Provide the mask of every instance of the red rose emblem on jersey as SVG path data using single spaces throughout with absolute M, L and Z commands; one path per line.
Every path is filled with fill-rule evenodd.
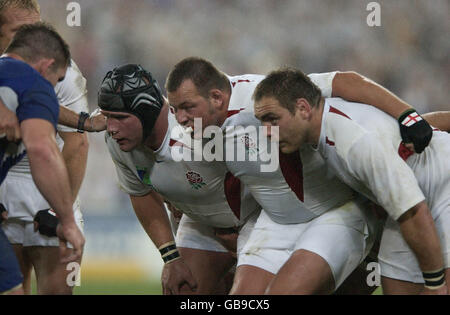
M 200 174 L 193 171 L 190 171 L 186 173 L 186 178 L 193 188 L 198 189 L 199 189 L 205 185 L 207 184 L 205 183 L 204 182 L 202 177 Z
M 241 137 L 242 144 L 243 142 L 245 147 L 245 148 L 248 153 L 252 155 L 258 153 L 259 151 L 256 144 L 255 140 L 248 135 L 245 135 Z

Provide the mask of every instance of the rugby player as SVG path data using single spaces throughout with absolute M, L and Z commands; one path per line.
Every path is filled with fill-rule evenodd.
M 280 154 L 280 167 L 274 172 L 261 173 L 260 162 L 226 160 L 228 169 L 246 185 L 264 209 L 255 225 L 248 241 L 238 259 L 238 265 L 232 294 L 262 294 L 282 265 L 291 255 L 297 257 L 302 264 L 301 272 L 297 273 L 299 286 L 293 291 L 286 290 L 282 293 L 330 293 L 336 290 L 343 281 L 364 258 L 373 243 L 374 218 L 359 205 L 352 202 L 353 192 L 336 178 L 322 169 L 325 163 L 318 153 L 311 150 L 303 150 L 299 153 L 288 155 Z M 229 77 L 215 68 L 211 63 L 200 58 L 185 58 L 174 66 L 167 79 L 166 86 L 170 103 L 180 124 L 195 130 L 194 118 L 202 117 L 202 129 L 212 125 L 220 126 L 224 131 L 233 126 L 259 126 L 260 124 L 254 117 L 251 97 L 256 86 L 264 77 L 260 75 L 246 75 Z M 310 75 L 311 79 L 320 84 L 324 95 L 337 95 L 352 99 L 364 99 L 396 115 L 411 107 L 375 83 L 352 72 L 344 73 L 334 73 Z M 416 149 L 421 152 L 429 140 L 431 128 L 423 122 L 407 130 L 416 143 Z M 226 137 L 256 145 L 257 140 L 247 135 L 245 129 Z M 256 146 L 248 145 L 258 156 L 265 152 Z M 344 248 L 340 251 L 334 250 L 340 245 Z M 425 131 L 417 136 L 417 129 Z M 341 224 L 328 224 L 332 221 Z
M 8 141 L 4 135 L 0 140 L 1 146 L 0 183 L 2 183 L 10 169 L 27 155 L 29 159 L 33 178 L 40 191 L 48 201 L 59 217 L 60 224 L 57 231 L 63 263 L 81 260 L 84 243 L 84 237 L 75 222 L 72 207 L 72 200 L 67 170 L 63 158 L 56 145 L 55 134 L 59 107 L 53 87 L 65 77 L 67 68 L 70 63 L 70 52 L 68 46 L 52 27 L 43 23 L 21 26 L 8 48 L 5 55 L 0 58 L 0 85 L 2 89 L 2 101 L 8 108 L 16 113 L 20 126 L 22 138 L 22 142 L 16 143 Z M 0 239 L 2 250 L 2 257 L 0 269 L 0 292 L 17 289 L 21 290 L 22 276 L 13 252 L 2 229 L 0 233 Z M 73 246 L 73 250 L 67 250 L 66 240 Z
M 210 294 L 217 293 L 217 287 L 230 268 L 235 264 L 235 259 L 221 243 L 216 234 L 225 230 L 240 231 L 238 244 L 243 243 L 255 216 L 259 211 L 259 206 L 244 187 L 226 169 L 225 165 L 221 163 L 175 161 L 172 156 L 173 151 L 184 145 L 184 130 L 177 123 L 151 74 L 140 66 L 131 64 L 118 67 L 106 75 L 100 88 L 98 104 L 107 119 L 107 131 L 105 137 L 108 148 L 115 165 L 122 190 L 129 194 L 133 208 L 143 227 L 155 245 L 160 251 L 165 263 L 162 275 L 163 294 Z M 163 202 L 164 198 L 185 214 L 180 221 L 175 241 Z
M 38 293 L 47 294 L 57 293 L 70 294 L 73 288 L 66 285 L 66 279 L 68 272 L 65 265 L 59 262 L 57 253 L 58 249 L 58 238 L 41 235 L 33 230 L 33 219 L 38 211 L 50 208 L 49 204 L 40 193 L 33 181 L 27 156 L 11 169 L 0 191 L 0 202 L 4 204 L 8 212 L 8 220 L 4 223 L 3 228 L 14 248 L 20 263 L 24 279 L 24 290 L 28 295 L 31 291 L 31 271 L 34 266 L 36 272 Z M 93 119 L 88 119 L 88 112 L 86 81 L 72 59 L 64 80 L 56 85 L 55 90 L 60 106 L 59 122 L 77 124 L 74 129 L 59 124 L 56 138 L 68 170 L 74 208 L 75 217 L 81 229 L 83 220 L 77 195 L 83 180 L 86 167 L 88 150 L 88 142 L 87 135 L 77 131 L 83 131 L 84 124 L 92 125 Z M 1 0 L 0 5 L 0 51 L 4 51 L 17 30 L 21 25 L 34 23 L 40 21 L 40 11 L 38 3 L 34 0 Z M 105 127 L 105 120 L 101 117 L 100 121 Z M 17 127 L 13 135 L 17 138 Z
M 372 106 L 348 102 L 338 98 L 324 98 L 319 88 L 301 71 L 289 69 L 273 72 L 258 84 L 254 94 L 255 115 L 268 129 L 268 137 L 272 136 L 271 128 L 279 126 L 279 135 L 275 135 L 282 152 L 289 154 L 307 148 L 318 151 L 326 162 L 328 171 L 336 175 L 348 185 L 385 209 L 389 215 L 384 230 L 378 258 L 381 266 L 382 283 L 384 294 L 447 294 L 446 277 L 449 281 L 450 246 L 449 242 L 450 204 L 450 165 L 447 160 L 450 153 L 450 135 L 435 128 L 430 144 L 422 154 L 416 154 L 404 146 L 396 120 Z M 302 262 L 292 255 L 271 284 L 268 292 L 274 294 L 299 285 L 292 280 L 292 274 L 298 270 L 297 264 Z M 405 112 L 397 122 L 407 127 L 423 119 L 415 113 Z

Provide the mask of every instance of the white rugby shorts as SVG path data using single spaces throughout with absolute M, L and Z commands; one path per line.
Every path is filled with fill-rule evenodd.
M 58 238 L 54 237 L 49 237 L 42 235 L 38 232 L 34 232 L 33 219 L 36 213 L 41 210 L 50 208 L 49 204 L 41 194 L 30 176 L 19 174 L 9 174 L 0 187 L 0 201 L 8 211 L 8 220 L 1 225 L 11 244 L 21 244 L 24 246 L 59 246 Z M 75 220 L 81 231 L 83 231 L 83 217 L 81 211 L 78 197 L 73 205 Z
M 251 265 L 266 270 L 276 275 L 283 265 L 296 250 L 304 249 L 315 253 L 322 257 L 329 265 L 332 271 L 335 282 L 335 288 L 339 287 L 350 274 L 364 259 L 369 252 L 373 244 L 375 236 L 376 219 L 374 214 L 363 208 L 363 204 L 352 201 L 340 207 L 331 210 L 305 223 L 284 225 L 273 222 L 263 210 L 254 226 L 249 238 L 238 259 L 237 266 L 244 265 Z

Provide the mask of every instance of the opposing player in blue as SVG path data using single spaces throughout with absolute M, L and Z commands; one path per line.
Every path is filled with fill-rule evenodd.
M 16 113 L 20 126 L 22 141 L 18 143 L 7 140 L 6 135 L 0 135 L 0 185 L 4 179 L 9 169 L 27 155 L 29 159 L 33 178 L 40 191 L 58 215 L 60 224 L 57 230 L 63 262 L 75 261 L 81 257 L 84 244 L 84 238 L 75 222 L 72 209 L 72 199 L 67 170 L 55 140 L 56 126 L 58 119 L 59 107 L 53 87 L 62 80 L 70 63 L 70 52 L 66 43 L 52 27 L 44 23 L 38 23 L 30 25 L 24 25 L 17 32 L 5 53 L 0 59 L 0 93 L 3 104 L 11 110 Z M 13 251 L 4 234 L 0 230 L 0 293 L 21 293 L 22 276 Z M 67 252 L 67 242 L 73 246 L 73 250 Z

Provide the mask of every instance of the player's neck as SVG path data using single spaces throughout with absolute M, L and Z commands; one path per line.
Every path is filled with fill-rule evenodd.
M 2 57 L 8 57 L 18 60 L 25 62 L 26 62 L 21 56 L 15 53 L 13 53 L 9 52 L 11 53 L 6 53 L 1 56 Z
M 168 131 L 168 106 L 166 102 L 165 102 L 154 125 L 153 130 L 150 136 L 145 140 L 144 144 L 149 148 L 154 151 L 158 150 L 161 146 L 163 142 Z
M 319 103 L 319 106 L 313 108 L 312 111 L 312 116 L 310 126 L 310 131 L 308 137 L 308 144 L 309 144 L 315 147 L 318 146 L 321 132 L 322 120 L 325 99 L 323 98 L 322 97 Z
M 220 118 L 218 122 L 218 126 L 222 126 L 228 116 L 228 111 L 231 95 L 231 88 L 230 90 L 224 93 L 224 103 L 222 109 L 221 108 Z

